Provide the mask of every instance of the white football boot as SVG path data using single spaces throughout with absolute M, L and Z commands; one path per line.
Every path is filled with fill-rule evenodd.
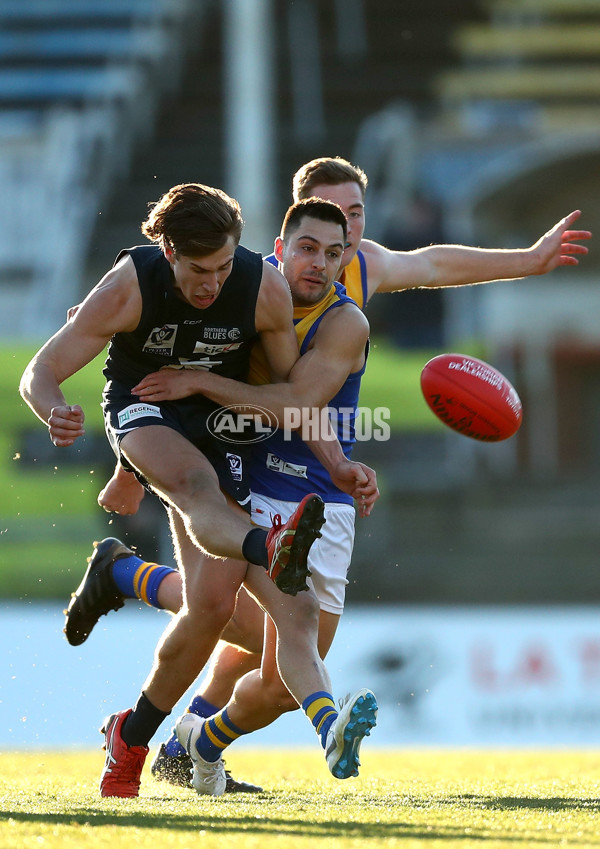
M 360 745 L 365 736 L 369 736 L 372 728 L 376 725 L 377 705 L 374 694 L 369 690 L 363 688 L 352 696 L 348 695 L 340 702 L 340 712 L 327 733 L 325 752 L 326 759 L 329 769 L 333 776 L 339 779 L 344 779 L 358 775 Z
M 196 745 L 197 741 L 200 736 L 205 720 L 192 713 L 186 713 L 179 718 L 175 725 L 175 732 L 180 743 L 186 750 L 190 756 L 193 766 L 191 782 L 198 794 L 205 795 L 219 796 L 224 794 L 226 789 L 226 775 L 223 761 L 220 757 L 216 762 L 205 761 L 199 754 Z

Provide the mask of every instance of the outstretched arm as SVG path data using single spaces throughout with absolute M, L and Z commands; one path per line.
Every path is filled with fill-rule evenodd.
M 435 245 L 408 252 L 394 252 L 374 243 L 365 242 L 364 252 L 368 263 L 370 292 L 390 292 L 409 288 L 457 286 L 545 274 L 559 266 L 568 265 L 578 265 L 579 257 L 588 253 L 588 247 L 577 243 L 590 239 L 592 235 L 590 231 L 571 229 L 581 214 L 580 210 L 575 210 L 557 223 L 529 248 L 510 250 L 485 249 L 455 245 Z

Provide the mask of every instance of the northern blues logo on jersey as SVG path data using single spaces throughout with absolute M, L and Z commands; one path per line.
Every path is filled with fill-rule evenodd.
M 165 366 L 209 369 L 232 379 L 243 380 L 247 379 L 250 350 L 258 335 L 255 324 L 256 303 L 261 283 L 263 270 L 262 257 L 240 246 L 236 248 L 231 272 L 223 284 L 218 296 L 210 306 L 201 310 L 179 296 L 171 267 L 159 247 L 154 245 L 145 245 L 123 250 L 118 258 L 128 255 L 134 264 L 142 300 L 142 310 L 139 323 L 134 331 L 115 334 L 111 340 L 104 370 L 104 375 L 127 386 L 133 386 L 146 375 Z
M 210 341 L 235 341 L 241 338 L 241 331 L 239 327 L 205 326 L 202 333 L 204 339 Z

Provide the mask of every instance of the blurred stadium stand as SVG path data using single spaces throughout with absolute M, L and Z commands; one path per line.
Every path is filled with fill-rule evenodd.
M 100 3 L 81 0 L 4 0 L 0 7 L 0 190 L 11 201 L 2 205 L 1 224 L 5 235 L 0 262 L 0 329 L 4 337 L 44 338 L 56 329 L 63 320 L 66 308 L 80 298 L 81 277 L 90 237 L 100 205 L 112 181 L 125 174 L 136 143 L 146 133 L 159 97 L 179 85 L 179 47 L 191 3 L 186 0 L 104 0 Z M 195 14 L 201 10 L 201 4 L 195 3 Z
M 223 16 L 227 5 L 209 0 L 103 0 L 6 0 L 0 8 L 0 113 L 30 112 L 34 124 L 26 136 L 3 138 L 0 159 L 6 193 L 27 210 L 26 218 L 5 211 L 13 229 L 24 219 L 27 233 L 35 220 L 40 244 L 21 269 L 8 263 L 0 287 L 6 332 L 40 339 L 60 323 L 65 307 L 94 284 L 123 245 L 140 242 L 139 225 L 149 202 L 178 181 L 197 180 L 235 190 L 228 183 L 225 161 Z M 273 166 L 273 183 L 268 189 L 278 197 L 277 216 L 282 216 L 289 202 L 291 176 L 301 162 L 324 153 L 351 156 L 357 131 L 367 115 L 395 100 L 407 101 L 425 115 L 433 106 L 431 83 L 436 73 L 457 60 L 449 37 L 458 23 L 480 21 L 484 17 L 477 0 L 458 0 L 449 7 L 436 0 L 317 2 L 313 0 L 272 0 L 276 47 L 277 160 Z M 36 296 L 23 309 L 24 289 L 13 281 L 30 279 L 48 293 L 42 308 Z M 58 163 L 52 158 L 70 142 L 71 154 Z M 49 186 L 46 198 L 30 188 L 35 185 Z M 23 316 L 21 321 L 12 320 L 15 309 Z
M 392 99 L 407 99 L 426 112 L 432 102 L 431 83 L 435 73 L 453 61 L 454 49 L 450 43 L 451 30 L 458 22 L 482 20 L 477 0 L 458 0 L 440 16 L 440 0 L 377 0 L 320 1 L 314 0 L 271 0 L 275 38 L 276 114 L 276 154 L 271 183 L 264 189 L 276 197 L 277 229 L 291 199 L 291 178 L 298 166 L 312 157 L 338 154 L 350 158 L 361 122 L 376 109 L 384 106 Z M 136 154 L 128 179 L 113 185 L 111 201 L 92 242 L 86 282 L 89 287 L 111 263 L 121 246 L 140 241 L 139 225 L 149 202 L 178 181 L 195 180 L 220 186 L 235 194 L 237 188 L 231 185 L 224 154 L 226 145 L 224 122 L 225 76 L 223 65 L 223 4 L 208 3 L 195 48 L 187 51 L 180 89 L 159 108 L 152 137 Z
M 600 214 L 596 200 L 600 186 L 600 1 L 590 0 L 486 0 L 479 4 L 484 19 L 457 23 L 450 38 L 457 62 L 437 70 L 430 81 L 431 106 L 425 115 L 411 100 L 391 103 L 362 122 L 353 155 L 375 180 L 367 211 L 376 237 L 386 239 L 391 227 L 398 240 L 406 239 L 415 218 L 415 200 L 439 211 L 438 233 L 424 231 L 421 244 L 438 240 L 487 246 L 527 247 L 554 222 L 574 208 L 582 208 L 581 227 L 599 232 Z M 489 356 L 505 369 L 519 386 L 528 409 L 521 435 L 512 443 L 518 460 L 512 464 L 540 476 L 590 468 L 599 452 L 570 423 L 588 419 L 597 404 L 586 387 L 573 405 L 573 393 L 564 395 L 561 360 L 569 350 L 600 368 L 600 333 L 590 317 L 597 314 L 599 253 L 593 249 L 576 271 L 562 269 L 547 279 L 535 279 L 494 287 L 471 287 L 443 294 L 442 320 L 446 345 L 457 346 L 470 339 L 485 340 Z M 426 312 L 429 293 L 414 292 L 378 307 L 388 325 L 400 320 L 406 304 L 412 306 L 409 314 Z

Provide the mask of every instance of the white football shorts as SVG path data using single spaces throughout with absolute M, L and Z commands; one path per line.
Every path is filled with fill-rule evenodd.
M 355 532 L 355 511 L 353 505 L 333 503 L 325 503 L 324 513 L 326 521 L 321 530 L 322 536 L 313 543 L 309 553 L 308 564 L 313 576 L 307 580 L 313 588 L 319 600 L 321 610 L 340 616 L 344 610 L 345 589 L 348 582 L 347 577 L 352 555 Z M 267 528 L 272 527 L 272 517 L 276 514 L 280 515 L 284 524 L 297 507 L 297 502 L 283 501 L 274 499 L 251 492 L 251 512 L 252 520 L 256 525 Z

